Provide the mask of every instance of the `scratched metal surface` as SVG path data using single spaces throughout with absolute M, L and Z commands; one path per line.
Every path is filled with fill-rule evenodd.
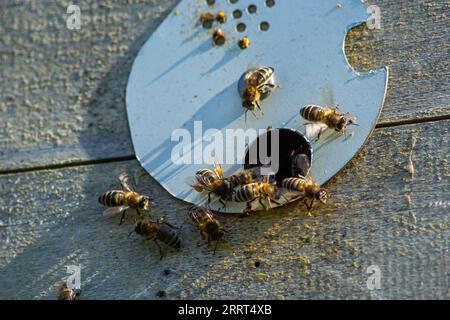
M 226 133 L 252 129 L 263 130 L 270 126 L 274 128 L 288 128 L 305 133 L 305 122 L 299 115 L 299 107 L 309 104 L 324 105 L 323 90 L 328 89 L 334 97 L 334 103 L 357 118 L 359 126 L 348 128 L 353 134 L 351 138 L 328 131 L 313 146 L 314 153 L 311 174 L 316 182 L 322 185 L 338 172 L 360 149 L 375 126 L 385 98 L 388 73 L 386 69 L 374 70 L 363 75 L 356 72 L 347 64 L 343 49 L 346 32 L 353 26 L 368 20 L 367 6 L 357 0 L 341 1 L 342 8 L 336 7 L 336 0 L 301 2 L 289 1 L 279 2 L 270 7 L 259 4 L 254 15 L 244 10 L 254 1 L 242 0 L 234 4 L 219 1 L 213 10 L 229 12 L 240 8 L 244 15 L 238 19 L 230 18 L 221 26 L 228 38 L 223 46 L 212 46 L 211 33 L 198 24 L 199 13 L 212 9 L 202 0 L 181 2 L 153 34 L 140 51 L 133 65 L 127 87 L 127 110 L 131 134 L 136 155 L 142 166 L 170 193 L 181 200 L 204 206 L 208 202 L 206 192 L 198 193 L 183 182 L 193 178 L 198 170 L 212 166 L 212 162 L 205 162 L 204 155 L 208 147 L 217 142 L 216 135 L 221 134 L 223 146 L 217 148 L 214 158 L 222 165 L 226 177 L 243 167 L 245 148 L 237 151 L 234 135 L 230 138 Z M 238 91 L 238 79 L 251 66 L 273 66 L 280 87 L 261 103 L 265 114 L 245 117 Z M 213 201 L 208 205 L 214 209 L 234 213 L 242 212 L 246 203 L 229 202 L 224 210 L 221 202 Z M 253 44 L 244 52 L 238 46 L 236 41 L 246 34 Z M 184 157 L 188 157 L 188 163 L 176 163 L 173 154 L 182 145 Z M 259 23 L 266 21 L 271 26 L 265 33 L 259 29 Z M 245 23 L 247 29 L 241 33 L 235 30 L 238 23 Z M 182 136 L 173 134 L 180 129 L 186 131 Z M 255 210 L 263 210 L 263 206 L 255 206 Z
M 70 1 L 6 1 L 0 3 L 0 238 L 0 297 L 7 299 L 54 299 L 56 288 L 66 275 L 66 264 L 79 264 L 82 268 L 83 297 L 87 299 L 156 299 L 157 290 L 166 290 L 168 299 L 195 298 L 337 298 L 341 299 L 426 298 L 449 299 L 449 165 L 448 122 L 440 119 L 450 116 L 447 17 L 448 1 L 369 1 L 382 9 L 382 29 L 373 33 L 362 26 L 350 32 L 347 50 L 353 65 L 364 71 L 385 65 L 390 67 L 388 94 L 379 124 L 390 128 L 377 129 L 367 145 L 349 165 L 326 185 L 334 197 L 328 206 L 322 206 L 314 218 L 306 218 L 302 209 L 292 206 L 243 220 L 223 216 L 224 222 L 234 230 L 215 258 L 194 229 L 188 224 L 182 234 L 185 246 L 179 254 L 169 251 L 163 261 L 159 263 L 154 247 L 135 238 L 126 238 L 133 219 L 120 229 L 115 220 L 104 220 L 96 200 L 98 193 L 117 186 L 116 178 L 124 166 L 134 170 L 138 163 L 120 161 L 133 156 L 125 109 L 125 87 L 134 56 L 178 1 L 80 1 L 86 28 L 74 33 L 65 28 L 64 13 Z M 185 204 L 175 200 L 147 175 L 142 181 L 141 189 L 158 198 L 159 204 L 154 211 L 155 216 L 166 215 L 176 224 L 183 224 Z M 367 265 L 378 264 L 382 272 L 382 290 L 371 292 L 365 286 Z M 62 166 L 38 172 L 34 167 Z M 172 271 L 169 276 L 162 275 L 165 268 Z M 86 161 L 100 162 L 88 167 Z

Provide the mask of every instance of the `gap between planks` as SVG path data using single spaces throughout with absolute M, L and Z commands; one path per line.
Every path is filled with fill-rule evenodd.
M 137 160 L 134 154 L 133 154 L 123 156 L 88 160 L 83 160 L 65 163 L 57 164 L 51 164 L 42 166 L 38 166 L 8 170 L 0 170 L 0 175 L 14 174 L 57 169 L 91 165 L 126 161 Z M 384 122 L 380 123 L 375 126 L 376 129 L 394 127 L 405 125 L 425 123 L 436 122 L 446 120 L 450 120 L 450 115 L 445 115 L 441 116 L 425 117 L 420 119 L 400 120 L 396 121 Z

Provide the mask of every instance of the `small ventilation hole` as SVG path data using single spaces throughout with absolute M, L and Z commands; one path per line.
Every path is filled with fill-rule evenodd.
M 215 4 L 215 0 L 206 0 L 206 3 L 211 6 Z
M 233 11 L 233 17 L 236 19 L 238 19 L 242 17 L 242 11 L 238 9 L 237 9 Z
M 263 31 L 268 31 L 268 30 L 270 27 L 269 23 L 266 21 L 262 22 L 260 24 L 260 30 Z
M 237 0 L 230 0 L 228 1 L 232 4 L 235 4 L 239 1 Z
M 238 25 L 237 23 L 236 30 L 239 32 L 244 32 L 246 30 L 246 26 L 245 23 L 239 23 Z
M 265 2 L 267 7 L 271 8 L 272 7 L 275 5 L 275 0 L 266 0 L 266 2 Z
M 248 6 L 247 10 L 249 14 L 252 14 L 256 13 L 257 9 L 257 6 L 253 4 L 252 4 Z

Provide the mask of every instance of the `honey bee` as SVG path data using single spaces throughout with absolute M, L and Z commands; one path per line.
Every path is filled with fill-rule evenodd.
M 216 20 L 220 23 L 226 23 L 227 19 L 227 17 L 224 11 L 220 11 L 216 16 Z
M 225 208 L 226 204 L 226 201 L 231 201 L 233 194 L 233 187 L 229 180 L 223 178 L 223 171 L 221 165 L 215 165 L 214 170 L 206 169 L 202 169 L 197 171 L 195 177 L 197 183 L 189 183 L 192 188 L 198 192 L 208 191 L 208 203 L 212 202 L 211 201 L 211 193 L 219 197 L 219 201 Z
M 143 214 L 143 211 L 148 211 L 150 207 L 152 199 L 150 197 L 142 195 L 134 191 L 134 188 L 131 179 L 127 173 L 123 173 L 118 177 L 123 190 L 115 190 L 109 191 L 101 195 L 98 199 L 99 202 L 108 208 L 102 213 L 106 217 L 111 217 L 120 213 L 122 213 L 119 225 L 122 224 L 125 217 L 125 214 L 128 209 L 134 209 L 142 218 Z
M 215 241 L 214 254 L 215 254 L 219 240 L 225 235 L 228 231 L 222 227 L 220 223 L 216 218 L 213 212 L 207 209 L 202 209 L 195 206 L 191 206 L 188 211 L 191 219 L 192 219 L 200 231 L 202 238 L 207 240 L 209 245 L 211 241 Z
M 215 19 L 216 18 L 214 14 L 210 12 L 205 12 L 201 14 L 199 20 L 203 27 L 207 29 L 211 28 Z
M 246 202 L 246 207 L 241 215 L 242 217 L 247 216 L 253 211 L 252 206 L 254 201 L 258 200 L 260 205 L 266 210 L 269 208 L 263 202 L 263 200 L 266 200 L 270 208 L 272 208 L 272 202 L 278 205 L 281 204 L 277 201 L 281 195 L 280 191 L 276 185 L 270 183 L 264 182 L 260 182 L 258 183 L 252 183 L 244 185 L 236 189 L 236 191 L 233 197 L 233 201 L 238 202 Z
M 291 155 L 292 160 L 291 163 L 291 174 L 293 177 L 297 177 L 301 176 L 303 177 L 308 176 L 311 168 L 311 161 L 310 157 L 304 147 L 300 147 L 295 150 L 294 149 Z
M 171 247 L 178 250 L 181 246 L 181 242 L 178 235 L 178 232 L 174 231 L 180 228 L 176 227 L 162 219 L 157 220 L 156 222 L 149 219 L 142 219 L 138 221 L 137 220 L 134 230 L 130 232 L 130 236 L 134 232 L 135 232 L 143 237 L 147 240 L 153 240 L 159 249 L 160 257 L 160 261 L 163 257 L 163 255 L 161 247 L 157 241 L 160 241 Z
M 232 188 L 236 188 L 236 187 L 245 185 L 250 183 L 259 182 L 263 182 L 266 178 L 266 180 L 274 177 L 275 176 L 271 176 L 263 175 L 261 172 L 261 168 L 259 167 L 255 167 L 253 168 L 240 170 L 234 174 L 224 179 L 228 181 L 229 181 Z
M 216 29 L 213 34 L 213 41 L 214 45 L 220 46 L 224 44 L 225 44 L 226 38 L 225 32 L 221 29 Z
M 80 300 L 81 290 L 74 290 L 68 287 L 66 282 L 59 288 L 58 295 L 58 300 Z
M 287 178 L 282 181 L 282 187 L 289 191 L 299 193 L 298 199 L 303 199 L 303 203 L 304 203 L 308 210 L 308 215 L 311 215 L 311 212 L 314 201 L 318 200 L 322 203 L 326 203 L 329 196 L 328 192 L 310 178 L 302 177 L 290 177 L 292 178 Z M 310 200 L 310 203 L 308 204 L 307 200 Z
M 242 106 L 245 110 L 245 117 L 248 111 L 250 111 L 256 116 L 254 112 L 257 108 L 263 115 L 264 113 L 259 102 L 268 97 L 273 90 L 278 87 L 275 80 L 274 72 L 274 68 L 270 67 L 263 67 L 249 70 L 240 78 L 238 85 L 239 92 L 242 98 Z
M 302 117 L 311 122 L 306 124 L 307 134 L 310 137 L 317 137 L 317 141 L 324 130 L 328 128 L 333 129 L 341 134 L 345 133 L 346 127 L 349 125 L 357 125 L 355 117 L 350 116 L 349 117 L 350 113 L 344 113 L 340 112 L 337 106 L 331 108 L 323 107 L 316 105 L 304 105 L 300 110 L 300 114 Z
M 250 47 L 250 41 L 248 37 L 244 37 L 238 41 L 238 44 L 241 49 L 246 49 Z

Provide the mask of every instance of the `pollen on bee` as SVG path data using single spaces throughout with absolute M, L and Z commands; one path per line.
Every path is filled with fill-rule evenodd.
M 224 11 L 220 11 L 216 16 L 216 20 L 220 23 L 225 23 L 227 21 L 227 17 Z
M 250 44 L 250 41 L 248 37 L 243 37 L 245 38 L 240 39 L 238 43 L 239 47 L 244 50 L 245 49 L 249 48 Z

